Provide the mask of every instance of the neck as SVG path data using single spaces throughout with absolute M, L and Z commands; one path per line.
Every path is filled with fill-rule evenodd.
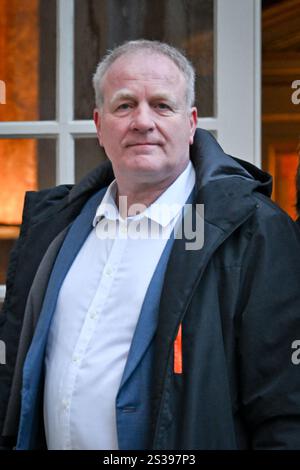
M 129 216 L 136 215 L 138 206 L 140 206 L 139 212 L 148 207 L 156 200 L 160 197 L 160 195 L 171 185 L 169 184 L 155 190 L 151 188 L 144 187 L 139 189 L 128 191 L 120 190 L 119 185 L 118 187 L 116 197 L 116 201 L 121 217 L 125 218 Z
M 182 172 L 184 171 L 188 164 L 188 161 L 185 166 L 181 170 L 181 171 L 166 179 L 157 183 L 150 182 L 136 183 L 130 182 L 129 184 L 127 179 L 125 180 L 116 176 L 117 186 L 116 201 L 120 214 L 124 218 L 136 214 L 137 206 L 132 208 L 133 205 L 139 205 L 143 206 L 144 210 L 159 198 L 163 192 L 167 190 Z M 140 208 L 138 212 L 143 212 Z

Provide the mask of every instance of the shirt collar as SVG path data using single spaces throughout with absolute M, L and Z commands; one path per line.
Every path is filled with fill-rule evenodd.
M 178 215 L 188 198 L 195 184 L 195 170 L 190 160 L 188 165 L 172 184 L 162 193 L 160 197 L 143 212 L 137 216 L 131 217 L 128 219 L 136 220 L 145 217 L 156 222 L 163 227 L 165 227 Z M 100 204 L 97 209 L 93 222 L 93 227 L 104 217 L 111 220 L 122 220 L 117 207 L 115 200 L 117 189 L 117 184 L 115 179 L 109 186 Z
M 93 220 L 93 226 L 95 227 L 100 220 L 104 217 L 111 220 L 116 220 L 120 218 L 119 211 L 115 201 L 117 190 L 117 185 L 116 180 L 113 180 L 111 184 L 108 187 L 103 198 L 96 211 L 96 214 Z

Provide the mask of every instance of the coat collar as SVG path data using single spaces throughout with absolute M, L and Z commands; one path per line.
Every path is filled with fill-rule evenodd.
M 253 209 L 254 201 L 252 196 L 254 192 L 261 192 L 270 197 L 272 186 L 272 180 L 270 176 L 253 165 L 225 154 L 214 138 L 209 132 L 202 129 L 197 129 L 193 145 L 191 147 L 190 156 L 196 172 L 196 203 L 205 205 L 205 219 L 208 223 L 216 225 L 222 230 L 229 232 Z M 108 160 L 86 176 L 79 184 L 75 185 L 61 202 L 61 207 L 76 203 L 81 199 L 85 200 L 96 191 L 109 185 L 114 178 L 112 167 Z

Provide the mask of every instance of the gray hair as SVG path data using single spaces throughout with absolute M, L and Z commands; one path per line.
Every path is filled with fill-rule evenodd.
M 184 54 L 174 47 L 162 42 L 140 39 L 141 40 L 128 41 L 112 50 L 107 53 L 97 66 L 96 71 L 93 77 L 93 84 L 95 92 L 95 96 L 96 106 L 100 109 L 103 104 L 102 84 L 104 76 L 111 65 L 120 57 L 124 55 L 145 50 L 151 53 L 155 53 L 163 55 L 172 60 L 173 62 L 184 75 L 186 82 L 186 103 L 189 108 L 194 105 L 195 97 L 195 71 L 192 63 L 188 60 Z

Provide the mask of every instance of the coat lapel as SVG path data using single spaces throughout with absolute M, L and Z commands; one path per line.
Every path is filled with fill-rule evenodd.
M 42 308 L 31 345 L 27 354 L 23 370 L 23 388 L 20 425 L 17 448 L 22 449 L 30 448 L 34 441 L 36 420 L 38 414 L 39 394 L 41 389 L 44 355 L 50 325 L 56 305 L 58 295 L 63 281 L 72 263 L 85 240 L 92 228 L 92 222 L 96 209 L 104 194 L 105 188 L 92 197 L 88 202 L 69 230 L 55 263 L 50 277 Z
M 158 310 L 161 293 L 165 271 L 172 246 L 173 246 L 174 238 L 170 238 L 167 243 L 156 268 L 146 293 L 136 329 L 134 334 L 120 387 L 120 392 L 124 385 L 130 378 L 135 370 L 138 366 L 150 345 L 157 328 L 157 324 Z

